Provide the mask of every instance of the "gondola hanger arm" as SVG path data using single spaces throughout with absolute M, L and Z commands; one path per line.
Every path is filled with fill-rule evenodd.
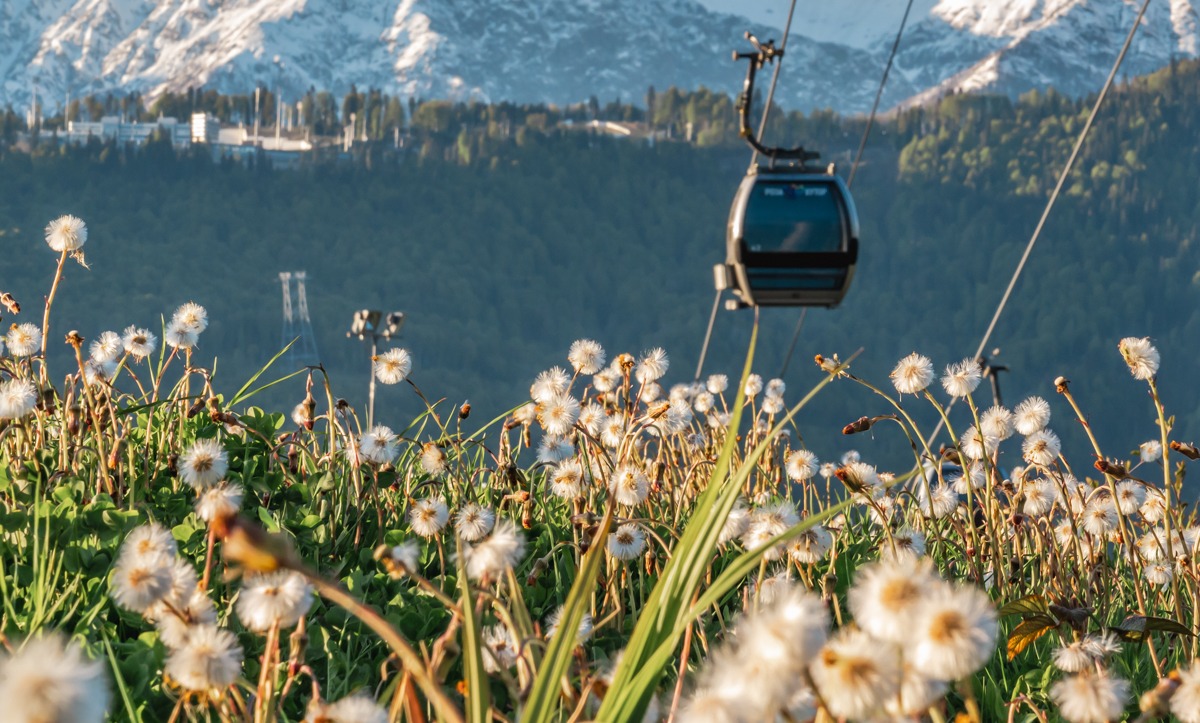
M 749 60 L 743 91 L 738 100 L 739 133 L 757 153 L 773 160 L 798 160 L 803 168 L 811 160 L 819 159 L 819 153 L 807 150 L 801 146 L 790 148 L 770 147 L 763 145 L 753 130 L 750 118 L 756 75 L 762 67 L 783 57 L 785 50 L 776 47 L 773 38 L 762 44 L 751 32 L 745 32 L 745 38 L 755 47 L 753 52 L 733 52 L 734 61 Z

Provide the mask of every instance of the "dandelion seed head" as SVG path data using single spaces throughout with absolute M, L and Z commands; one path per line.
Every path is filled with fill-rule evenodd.
M 643 553 L 646 546 L 644 533 L 638 526 L 627 523 L 621 525 L 608 536 L 607 546 L 610 554 L 618 560 L 627 561 L 635 559 Z
M 455 528 L 459 536 L 466 542 L 477 542 L 491 532 L 495 523 L 495 512 L 474 502 L 468 502 L 461 507 L 455 517 Z
M 614 470 L 609 480 L 609 490 L 620 504 L 632 507 L 637 505 L 645 500 L 649 492 L 649 482 L 644 472 L 635 465 L 627 463 L 620 466 Z
M 1090 672 L 1064 677 L 1051 687 L 1050 697 L 1058 707 L 1058 711 L 1069 723 L 1104 723 L 1121 717 L 1124 712 L 1130 689 L 1128 681 L 1110 674 Z
M 1135 379 L 1144 380 L 1152 380 L 1159 370 L 1160 360 L 1160 353 L 1151 343 L 1149 338 L 1126 337 L 1119 342 L 1118 348 L 1130 370 L 1131 374 Z
M 982 412 L 980 419 L 980 426 L 984 434 L 996 438 L 1001 441 L 1008 439 L 1014 433 L 1014 414 L 1005 407 L 999 405 L 995 405 Z
M 358 451 L 362 458 L 371 463 L 381 465 L 393 462 L 397 452 L 396 434 L 390 428 L 384 425 L 376 425 L 359 437 L 358 446 Z
M 255 632 L 264 633 L 277 625 L 280 629 L 293 627 L 306 615 L 313 602 L 312 586 L 299 573 L 292 571 L 280 571 L 271 573 L 248 576 L 239 594 L 236 609 L 239 620 L 249 629 Z
M 592 616 L 585 612 L 581 619 L 576 632 L 576 641 L 577 645 L 581 645 L 587 641 L 592 635 L 594 628 L 594 624 Z M 564 612 L 564 608 L 560 606 L 546 619 L 545 636 L 547 640 L 551 639 L 557 632 L 560 626 Z
M 943 388 L 951 397 L 960 398 L 968 396 L 977 388 L 982 378 L 982 370 L 977 360 L 969 358 L 958 363 L 947 366 L 942 381 Z
M 744 387 L 745 396 L 749 399 L 753 399 L 763 391 L 763 381 L 761 376 L 757 374 L 750 374 L 747 378 Z
M 1028 435 L 1025 439 L 1022 447 L 1023 459 L 1030 464 L 1045 467 L 1051 466 L 1061 453 L 1061 442 L 1055 433 L 1048 429 L 1043 429 Z
M 116 603 L 122 607 L 133 612 L 142 613 L 169 594 L 172 584 L 172 572 L 173 558 L 164 554 L 120 555 L 113 569 L 111 584 L 111 594 Z
M 515 666 L 517 662 L 518 643 L 509 628 L 503 624 L 496 624 L 483 627 L 481 634 L 484 669 L 490 673 L 496 673 L 502 670 L 508 670 Z
M 832 547 L 833 539 L 831 533 L 820 525 L 814 525 L 803 532 L 788 546 L 788 555 L 793 561 L 803 564 L 812 564 L 818 562 L 826 556 Z
M 538 405 L 538 420 L 547 434 L 556 437 L 565 437 L 573 428 L 575 423 L 579 417 L 581 408 L 579 401 L 570 396 L 564 394 L 552 396 Z
M 1178 669 L 1179 685 L 1171 697 L 1170 704 L 1170 711 L 1183 723 L 1200 723 L 1200 663 L 1194 662 L 1190 667 Z
M 35 408 L 37 399 L 37 389 L 31 380 L 15 378 L 4 382 L 0 382 L 0 420 L 13 420 L 22 418 L 31 413 Z
M 910 558 L 867 565 L 858 570 L 854 584 L 849 593 L 850 609 L 858 626 L 876 638 L 898 643 L 908 640 L 912 634 L 912 620 L 938 583 L 929 561 Z
M 184 646 L 169 653 L 164 672 L 176 683 L 186 690 L 197 692 L 222 691 L 234 683 L 241 673 L 242 661 L 242 650 L 233 634 L 212 624 L 203 624 L 194 626 Z
M 818 653 L 809 668 L 811 678 L 831 714 L 838 718 L 863 719 L 872 714 L 889 699 L 897 696 L 901 681 L 900 657 L 892 645 L 884 644 L 862 631 L 843 628 Z
M 914 352 L 900 360 L 890 375 L 893 385 L 900 394 L 915 394 L 925 390 L 933 380 L 935 375 L 931 359 Z
M 27 357 L 39 352 L 42 341 L 42 332 L 34 323 L 13 324 L 5 337 L 9 353 L 14 357 Z
M 410 524 L 414 533 L 425 538 L 432 538 L 439 534 L 448 522 L 449 516 L 448 508 L 442 497 L 430 497 L 415 502 L 409 512 Z
M 124 352 L 124 346 L 121 336 L 112 330 L 103 332 L 95 339 L 91 343 L 89 347 L 91 359 L 99 363 L 116 362 Z
M 72 215 L 63 215 L 49 223 L 45 230 L 45 240 L 52 250 L 60 253 L 77 251 L 85 245 L 88 234 L 86 225 L 84 221 Z
M 183 481 L 199 493 L 213 486 L 223 478 L 228 470 L 228 455 L 218 440 L 210 438 L 197 439 L 180 458 L 178 465 L 179 474 Z
M 123 330 L 122 341 L 125 352 L 136 360 L 143 360 L 150 356 L 157 347 L 157 337 L 147 329 L 132 325 Z
M 664 376 L 669 368 L 669 360 L 666 352 L 661 348 L 657 347 L 643 353 L 635 368 L 635 377 L 639 383 L 644 385 L 652 381 L 656 381 Z
M 400 348 L 393 348 L 373 357 L 373 372 L 377 380 L 384 384 L 393 385 L 404 381 L 412 371 L 412 359 L 410 354 L 407 350 Z
M 388 713 L 374 700 L 367 693 L 358 693 L 344 698 L 335 703 L 323 705 L 318 720 L 324 723 L 388 723 Z
M 945 583 L 940 583 L 919 610 L 913 630 L 909 661 L 928 676 L 943 680 L 957 680 L 973 673 L 985 664 L 995 649 L 998 627 L 996 612 L 987 594 L 977 588 L 966 586 L 953 587 Z
M 509 520 L 501 520 L 496 523 L 490 536 L 475 546 L 465 545 L 463 549 L 463 559 L 468 577 L 474 580 L 497 579 L 516 566 L 524 556 L 525 548 L 524 534 Z
M 538 403 L 544 403 L 555 397 L 566 393 L 571 381 L 570 375 L 560 367 L 556 366 L 539 374 L 530 389 L 531 398 Z
M 87 660 L 80 648 L 58 634 L 49 634 L 40 638 L 28 640 L 9 657 L 0 652 L 0 700 L 4 701 L 6 719 L 21 723 L 98 723 L 105 721 L 110 694 L 104 662 Z
M 572 343 L 568 355 L 568 360 L 577 373 L 593 375 L 603 368 L 606 362 L 606 354 L 602 347 L 599 343 L 589 339 L 580 339 Z

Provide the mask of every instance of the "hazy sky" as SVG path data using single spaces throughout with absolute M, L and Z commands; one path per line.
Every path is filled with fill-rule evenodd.
M 856 46 L 861 46 L 876 40 L 881 36 L 894 34 L 908 0 L 797 0 L 796 13 L 793 23 L 793 32 L 824 41 L 833 41 Z M 756 22 L 782 29 L 787 17 L 790 0 L 697 0 L 712 10 L 743 15 Z M 928 15 L 938 0 L 915 0 L 910 18 L 912 23 Z

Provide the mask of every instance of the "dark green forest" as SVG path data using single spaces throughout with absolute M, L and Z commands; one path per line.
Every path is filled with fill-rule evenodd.
M 341 111 L 376 119 L 370 137 L 387 139 L 388 123 L 404 125 L 405 144 L 365 143 L 348 162 L 314 161 L 293 172 L 212 159 L 203 148 L 178 154 L 167 145 L 65 147 L 44 129 L 32 148 L 13 146 L 19 121 L 9 113 L 0 132 L 0 287 L 21 300 L 24 320 L 38 321 L 57 258 L 42 241 L 42 226 L 64 212 L 87 220 L 89 272 L 72 264 L 56 304 L 52 350 L 71 327 L 88 337 L 135 323 L 155 327 L 181 303 L 192 299 L 208 307 L 212 324 L 201 338 L 201 357 L 218 357 L 217 388 L 233 392 L 280 348 L 280 271 L 305 269 L 318 348 L 338 394 L 358 403 L 365 397 L 368 363 L 362 344 L 344 336 L 355 308 L 402 309 L 409 316 L 400 342 L 415 356 L 414 380 L 433 398 L 471 402 L 482 422 L 523 401 L 535 374 L 564 360 L 573 339 L 590 336 L 614 353 L 663 346 L 672 355 L 668 382 L 691 380 L 713 297 L 710 267 L 723 258 L 724 216 L 750 154 L 737 140 L 732 99 L 724 94 L 670 90 L 648 94 L 644 108 L 595 103 L 569 109 L 431 101 L 403 107 L 385 98 Z M 1108 454 L 1123 455 L 1155 434 L 1146 386 L 1131 379 L 1115 347 L 1121 336 L 1151 336 L 1162 353 L 1161 389 L 1186 438 L 1200 437 L 1195 379 L 1200 377 L 1200 195 L 1195 188 L 1200 159 L 1200 64 L 1185 62 L 1131 83 L 1112 94 L 993 338 L 1006 403 L 1041 393 L 1055 408 L 1051 426 L 1081 453 L 1090 448 L 1051 380 L 1066 375 Z M 853 189 L 862 222 L 862 255 L 855 283 L 840 309 L 810 311 L 786 379 L 793 401 L 820 378 L 811 356 L 861 352 L 855 373 L 881 383 L 899 357 L 918 349 L 941 367 L 974 352 L 1092 102 L 1047 92 L 1019 99 L 958 95 L 878 123 Z M 882 465 L 903 464 L 906 443 L 885 426 L 872 438 L 839 439 L 840 427 L 861 415 L 887 412 L 880 402 L 847 382 L 824 391 L 797 427 L 825 459 L 854 447 Z M 767 139 L 817 148 L 845 174 L 864 119 L 776 112 Z M 737 373 L 747 345 L 752 315 L 721 311 L 706 371 Z M 765 377 L 778 374 L 798 311 L 765 310 L 756 367 Z M 560 125 L 574 119 L 607 117 L 648 123 L 670 137 L 657 143 L 601 136 Z M 376 419 L 401 428 L 420 408 L 407 388 L 383 388 Z M 304 395 L 298 378 L 254 400 L 286 410 Z M 65 345 L 51 359 L 57 374 L 68 369 Z M 189 94 L 172 112 L 184 115 L 199 94 Z

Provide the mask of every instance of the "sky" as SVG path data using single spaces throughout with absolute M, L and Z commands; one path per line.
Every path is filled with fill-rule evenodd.
M 792 31 L 823 41 L 833 41 L 862 48 L 883 35 L 894 35 L 908 0 L 796 0 L 797 4 Z M 782 28 L 786 21 L 790 0 L 698 0 L 702 4 L 715 11 L 744 15 L 755 22 Z M 914 0 L 910 24 L 928 15 L 938 0 Z

